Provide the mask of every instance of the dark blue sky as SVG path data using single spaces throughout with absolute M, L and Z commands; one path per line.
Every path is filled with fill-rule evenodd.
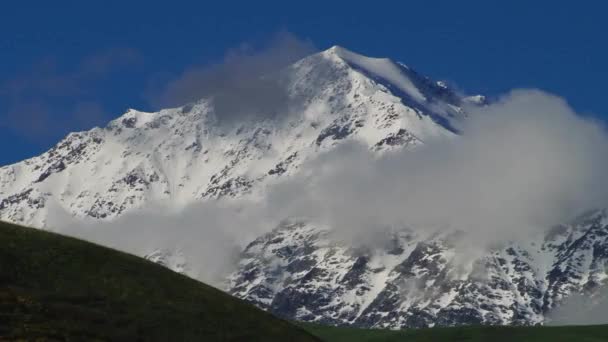
M 450 81 L 466 92 L 495 96 L 516 87 L 540 88 L 562 96 L 579 112 L 605 119 L 608 115 L 604 99 L 608 74 L 608 6 L 602 1 L 425 1 L 363 2 L 347 1 L 216 2 L 162 2 L 90 1 L 23 1 L 4 4 L 0 18 L 0 166 L 32 156 L 47 149 L 68 132 L 103 124 L 130 107 L 146 110 L 155 109 L 150 95 L 188 68 L 222 61 L 227 51 L 243 44 L 262 45 L 279 31 L 288 31 L 322 49 L 338 44 L 365 55 L 389 57 L 403 62 L 432 78 Z

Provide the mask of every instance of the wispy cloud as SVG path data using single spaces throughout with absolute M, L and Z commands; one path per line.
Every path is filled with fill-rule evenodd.
M 300 39 L 289 32 L 283 31 L 278 33 L 267 43 L 261 46 L 254 46 L 250 44 L 244 44 L 228 51 L 221 63 L 190 66 L 179 75 L 157 89 L 150 90 L 147 96 L 155 107 L 159 108 L 172 107 L 181 105 L 204 98 L 212 98 L 217 118 L 224 123 L 247 118 L 257 119 L 271 117 L 285 113 L 290 100 L 286 89 L 276 78 L 268 77 L 290 64 L 317 51 L 310 41 Z
M 140 56 L 139 52 L 130 48 L 112 48 L 86 57 L 74 67 L 63 69 L 55 58 L 44 58 L 34 65 L 28 71 L 18 75 L 13 78 L 0 83 L 0 98 L 4 104 L 1 126 L 5 129 L 9 129 L 33 142 L 46 142 L 72 130 L 87 129 L 94 125 L 102 123 L 110 117 L 105 111 L 103 104 L 95 93 L 95 86 L 112 72 L 139 62 Z
M 333 228 L 334 238 L 348 245 L 373 248 L 385 230 L 406 227 L 421 232 L 435 230 L 460 230 L 468 233 L 470 243 L 467 248 L 480 250 L 510 240 L 526 239 L 531 234 L 540 233 L 558 223 L 566 222 L 582 211 L 607 205 L 608 193 L 604 173 L 608 163 L 608 135 L 602 125 L 579 116 L 560 98 L 537 90 L 519 90 L 506 95 L 496 103 L 483 108 L 471 108 L 469 120 L 463 128 L 463 135 L 447 141 L 429 143 L 414 150 L 392 152 L 379 156 L 360 144 L 346 142 L 334 150 L 307 161 L 296 175 L 271 188 L 262 200 L 250 201 L 201 202 L 176 212 L 161 203 L 140 211 L 136 211 L 110 222 L 69 222 L 65 232 L 141 255 L 157 247 L 179 248 L 194 267 L 192 274 L 205 281 L 216 284 L 233 269 L 234 253 L 254 238 L 275 227 L 283 220 L 290 217 L 306 218 Z M 64 221 L 48 219 L 51 226 L 66 227 Z
M 567 298 L 558 306 L 548 314 L 548 325 L 580 325 L 603 324 L 608 324 L 608 289 L 605 288 L 593 294 L 576 294 Z

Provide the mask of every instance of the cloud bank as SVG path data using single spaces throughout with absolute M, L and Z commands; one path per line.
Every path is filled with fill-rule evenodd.
M 605 288 L 593 295 L 587 294 L 575 294 L 567 298 L 557 307 L 550 312 L 547 318 L 547 325 L 580 325 L 603 324 L 608 324 L 608 289 Z
M 59 209 L 51 211 L 53 215 L 49 217 L 49 225 L 61 233 L 73 236 L 140 256 L 145 256 L 157 250 L 172 253 L 173 256 L 181 254 L 188 261 L 187 275 L 220 287 L 226 276 L 234 267 L 244 242 L 253 239 L 272 223 L 263 216 L 264 210 L 260 210 L 252 203 L 247 201 L 226 203 L 210 201 L 204 203 L 196 204 L 176 211 L 161 203 L 152 205 L 139 211 L 128 213 L 110 222 L 74 219 Z
M 320 219 L 352 240 L 364 238 L 378 228 L 406 226 L 415 229 L 456 229 L 466 231 L 483 243 L 521 238 L 530 232 L 536 232 L 566 221 L 583 211 L 607 205 L 608 193 L 604 173 L 608 164 L 608 137 L 603 126 L 578 115 L 560 98 L 537 90 L 517 90 L 503 97 L 495 103 L 486 107 L 469 109 L 470 115 L 462 128 L 462 135 L 449 141 L 431 142 L 414 150 L 385 154 L 379 157 L 360 144 L 346 143 L 305 165 L 300 175 L 271 191 L 269 201 L 278 204 L 280 212 Z
M 65 227 L 63 232 L 140 255 L 149 253 L 156 248 L 179 249 L 190 262 L 190 274 L 217 286 L 234 267 L 235 255 L 252 239 L 274 228 L 283 220 L 290 217 L 306 218 L 333 228 L 337 240 L 358 247 L 373 245 L 386 230 L 407 227 L 416 231 L 459 230 L 468 233 L 470 244 L 482 249 L 510 240 L 522 239 L 564 222 L 591 208 L 606 207 L 608 196 L 604 173 L 608 163 L 608 136 L 602 124 L 579 116 L 561 98 L 536 90 L 516 90 L 484 108 L 469 108 L 470 115 L 462 128 L 463 134 L 450 140 L 426 144 L 415 149 L 377 154 L 357 142 L 344 142 L 335 149 L 306 162 L 296 175 L 268 189 L 263 200 L 212 201 L 194 204 L 182 210 L 159 209 L 160 204 L 127 214 L 111 222 L 84 223 L 49 218 L 50 226 Z

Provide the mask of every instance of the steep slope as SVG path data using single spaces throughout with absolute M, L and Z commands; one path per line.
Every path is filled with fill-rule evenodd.
M 62 209 L 74 216 L 108 220 L 151 202 L 163 201 L 179 208 L 197 200 L 238 197 L 246 194 L 261 195 L 267 185 L 294 172 L 303 161 L 320 151 L 330 149 L 344 139 L 355 139 L 379 151 L 399 147 L 411 147 L 430 139 L 439 139 L 453 135 L 465 114 L 460 107 L 463 103 L 478 100 L 460 97 L 441 83 L 434 83 L 404 66 L 386 59 L 367 58 L 336 46 L 323 52 L 307 57 L 279 72 L 266 77 L 286 89 L 287 106 L 269 107 L 264 110 L 284 110 L 275 114 L 239 118 L 238 123 L 226 123 L 216 110 L 214 98 L 206 98 L 186 106 L 149 113 L 130 110 L 104 128 L 70 134 L 53 148 L 40 156 L 0 168 L 0 219 L 41 227 L 48 226 L 49 207 Z
M 463 250 L 458 247 L 468 236 L 455 232 L 415 232 L 406 230 L 387 233 L 388 238 L 383 247 L 356 249 L 333 240 L 329 229 L 302 222 L 286 224 L 255 240 L 245 250 L 238 270 L 230 278 L 229 292 L 282 317 L 312 322 L 380 328 L 450 326 L 468 324 L 531 325 L 545 322 L 546 313 L 571 293 L 593 293 L 601 287 L 608 274 L 608 217 L 606 211 L 592 211 L 570 225 L 557 227 L 548 234 L 524 243 L 511 243 L 467 259 L 463 259 Z
M 0 222 L 0 239 L 3 244 L 0 257 L 0 340 L 38 340 L 159 341 L 285 341 L 312 341 L 319 340 L 299 328 L 251 306 L 218 290 L 139 258 L 79 240 L 41 231 Z

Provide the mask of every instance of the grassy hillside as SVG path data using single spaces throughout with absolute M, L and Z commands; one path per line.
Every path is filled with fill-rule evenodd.
M 309 341 L 318 339 L 302 329 L 268 314 L 218 290 L 137 257 L 76 239 L 38 230 L 0 223 L 0 340 L 42 340 L 175 341 Z
M 340 342 L 428 342 L 432 341 L 451 342 L 488 342 L 543 342 L 547 341 L 554 342 L 608 342 L 608 325 L 586 326 L 540 327 L 466 327 L 448 328 L 414 329 L 400 331 L 380 330 L 368 330 L 349 328 L 340 328 L 308 324 L 303 326 L 325 341 Z

